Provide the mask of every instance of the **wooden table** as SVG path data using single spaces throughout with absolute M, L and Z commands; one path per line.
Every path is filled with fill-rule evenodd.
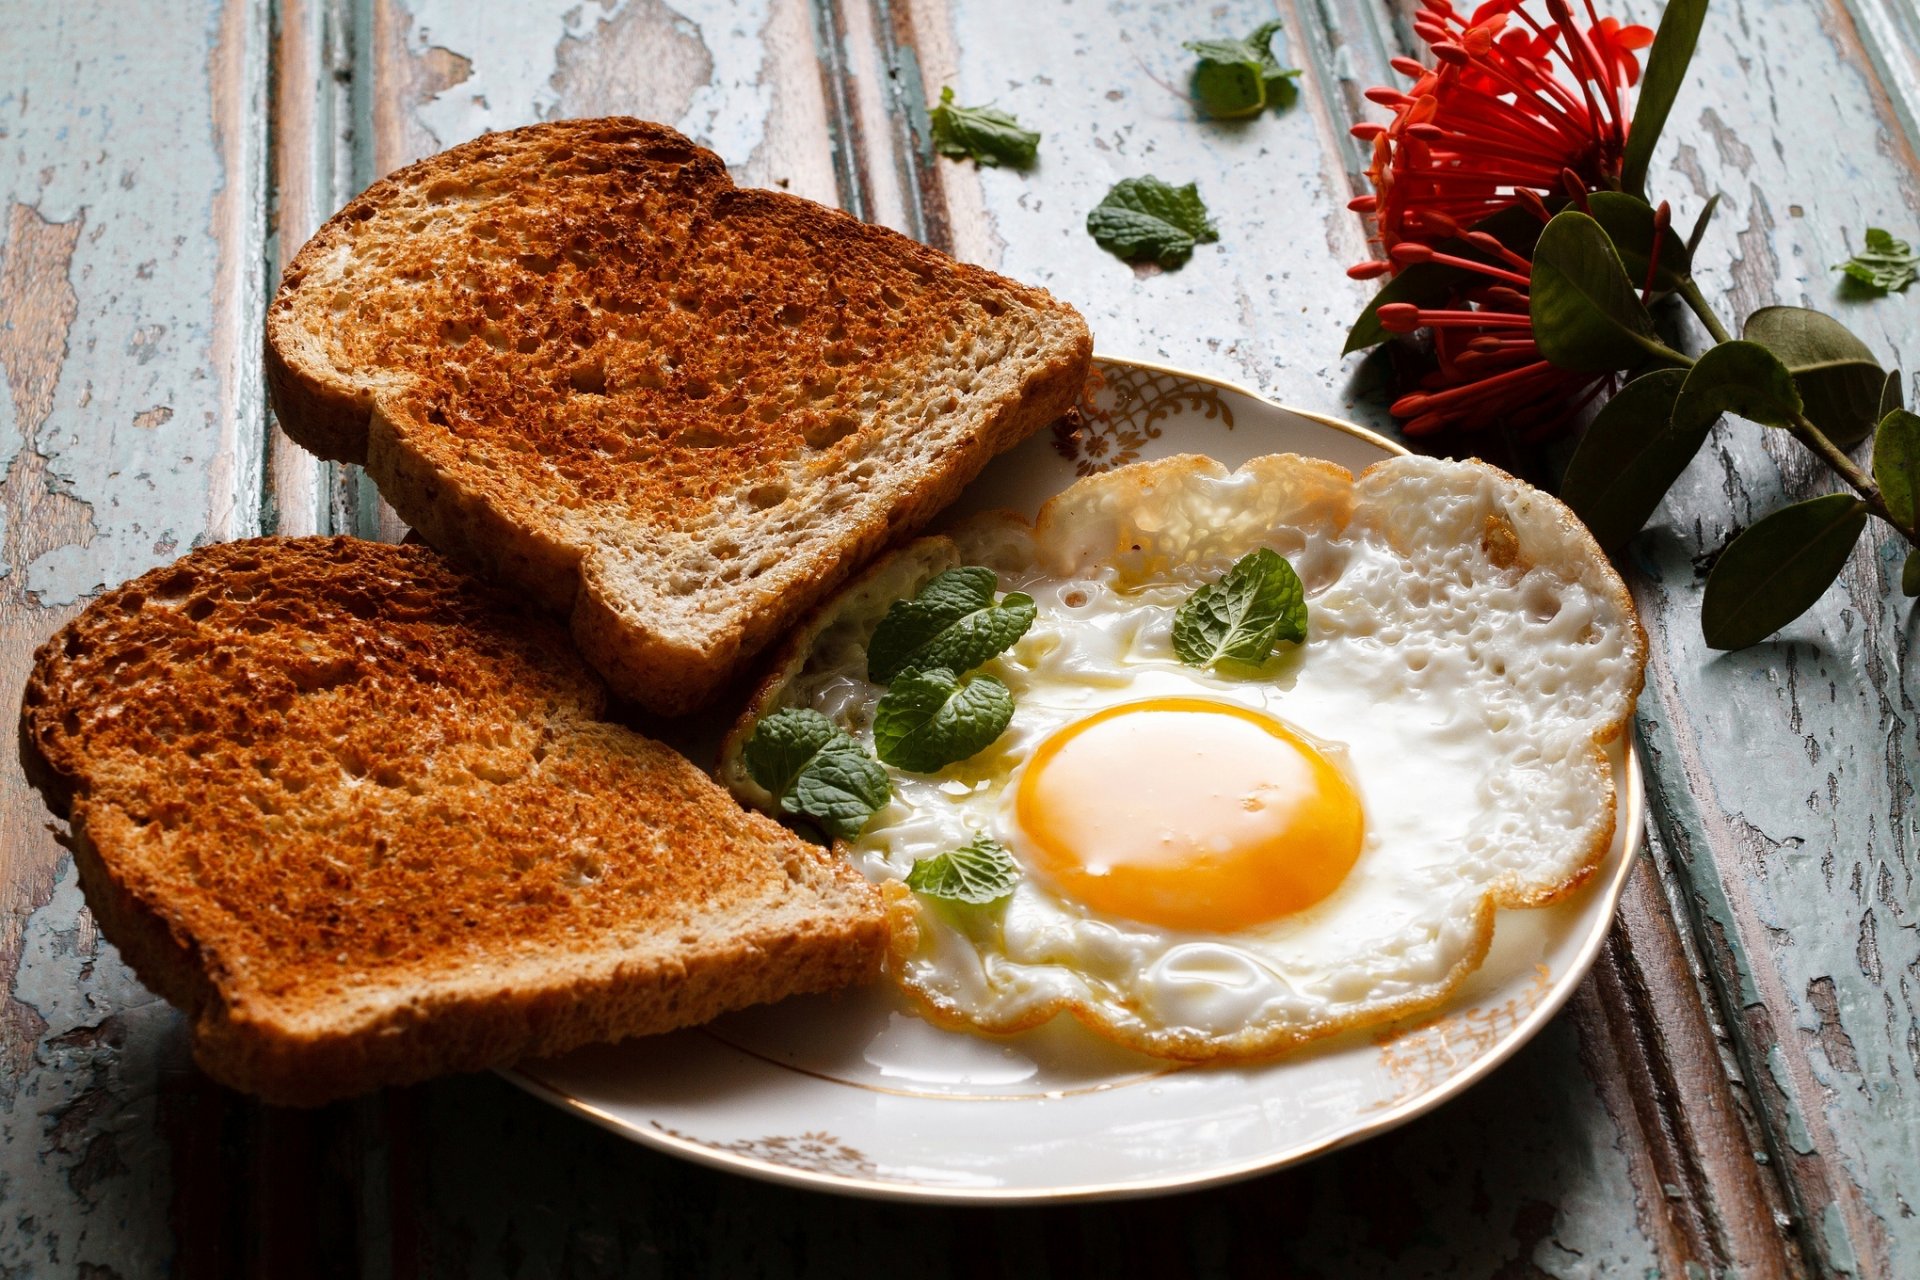
M 1650 773 L 1652 830 L 1606 953 L 1570 1008 L 1512 1063 L 1461 1100 L 1387 1137 L 1282 1175 L 1172 1200 L 1055 1210 L 949 1211 L 843 1201 L 736 1180 L 633 1148 L 487 1077 L 453 1080 L 305 1113 L 262 1108 L 206 1083 L 188 1063 L 179 1017 L 144 991 L 92 927 L 67 858 L 6 743 L 0 795 L 0 1275 L 134 1277 L 162 1272 L 409 1275 L 1264 1274 L 1402 1276 L 1920 1274 L 1920 963 L 1913 616 L 1896 592 L 1900 549 L 1874 534 L 1816 609 L 1772 643 L 1718 657 L 1698 639 L 1701 557 L 1765 504 L 1818 490 L 1823 477 L 1785 438 L 1724 423 L 1627 559 L 1654 649 L 1638 726 Z M 317 464 L 277 434 L 263 399 L 259 324 L 280 263 L 332 210 L 382 172 L 480 132 L 547 118 L 622 112 L 669 122 L 719 150 L 741 180 L 828 201 L 1049 289 L 1083 309 L 1101 347 L 1247 382 L 1302 408 L 1387 424 L 1369 367 L 1338 357 L 1344 328 L 1367 294 L 1343 269 L 1367 254 L 1351 198 L 1362 157 L 1346 131 L 1409 38 L 1406 0 L 1278 0 L 1286 58 L 1306 68 L 1297 105 L 1248 125 L 1207 125 L 1164 84 L 1183 80 L 1182 38 L 1247 31 L 1276 10 L 1268 0 L 1186 6 L 1095 0 L 406 0 L 179 0 L 61 4 L 0 2 L 0 362 L 11 412 L 0 418 L 0 692 L 17 697 L 33 647 L 96 592 L 205 542 L 265 531 L 402 532 L 354 470 Z M 1843 304 L 1830 271 L 1874 224 L 1920 239 L 1920 16 L 1912 0 L 1719 0 L 1655 164 L 1654 186 L 1689 216 L 1714 191 L 1725 197 L 1702 257 L 1707 292 L 1733 314 L 1778 301 L 1835 309 L 1880 352 L 1912 363 L 1919 295 Z M 1201 185 L 1222 233 L 1177 274 L 1132 271 L 1094 247 L 1080 224 L 1113 179 L 1148 172 Z M 1026 176 L 930 158 L 922 105 L 948 83 L 1044 129 L 1041 165 Z M 1649 21 L 1655 3 L 1610 7 Z

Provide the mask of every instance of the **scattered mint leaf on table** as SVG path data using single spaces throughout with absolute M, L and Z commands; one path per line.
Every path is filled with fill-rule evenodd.
M 954 105 L 954 93 L 951 87 L 942 88 L 939 104 L 930 111 L 933 146 L 940 154 L 959 159 L 971 158 L 981 166 L 1025 168 L 1035 161 L 1041 135 L 1037 132 L 1023 128 L 1012 114 L 989 106 L 969 108 Z
M 760 720 L 743 751 L 744 764 L 751 779 L 778 798 L 782 812 L 810 819 L 834 836 L 850 840 L 858 835 L 871 817 L 891 799 L 891 784 L 886 772 L 858 742 L 821 713 L 805 708 L 784 708 Z
M 1270 51 L 1271 40 L 1284 24 L 1277 20 L 1263 24 L 1242 40 L 1208 40 L 1184 42 L 1183 47 L 1199 57 L 1192 78 L 1193 96 L 1207 115 L 1220 119 L 1242 119 L 1257 116 L 1269 106 L 1285 106 L 1294 96 L 1293 78 L 1301 74 L 1298 69 L 1281 67 Z
M 1869 227 L 1865 233 L 1865 248 L 1836 268 L 1860 283 L 1882 292 L 1903 291 L 1920 276 L 1920 255 L 1915 254 L 1908 242 L 1896 239 L 1884 229 Z
M 988 905 L 1010 895 L 1019 878 L 1019 868 L 1007 848 L 988 837 L 983 836 L 953 851 L 917 861 L 906 878 L 907 887 L 926 897 L 975 905 Z
M 1307 614 L 1302 583 L 1288 561 L 1269 548 L 1259 548 L 1240 559 L 1219 581 L 1197 589 L 1176 611 L 1173 626 L 1173 646 L 1182 663 L 1204 667 L 1223 659 L 1256 665 L 1267 660 L 1278 641 L 1304 642 L 1307 632 Z
M 1196 244 L 1216 241 L 1219 235 L 1193 182 L 1177 188 L 1151 176 L 1124 179 L 1115 184 L 1087 218 L 1086 229 L 1102 247 L 1129 262 L 1152 260 L 1164 268 L 1176 268 L 1188 260 Z
M 1000 737 L 1010 722 L 1014 708 L 1013 694 L 1003 682 L 987 674 L 964 678 L 947 668 L 936 667 L 905 673 L 895 679 L 875 709 L 874 738 L 880 761 L 911 772 L 930 773 L 975 755 Z
M 1005 651 L 1024 635 L 1036 617 L 1036 606 L 1030 595 L 1010 593 L 996 602 L 997 576 L 988 567 L 968 566 L 948 570 L 929 580 L 911 600 L 896 601 L 872 633 L 868 649 L 868 675 L 875 683 L 888 683 L 910 670 L 941 667 L 963 674 Z

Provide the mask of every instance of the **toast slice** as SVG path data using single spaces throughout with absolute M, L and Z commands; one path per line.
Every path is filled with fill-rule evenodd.
M 876 893 L 857 873 L 768 819 L 742 810 L 714 782 L 670 749 L 599 718 L 606 694 L 554 622 L 461 575 L 429 548 L 315 538 L 255 540 L 207 547 L 103 596 L 37 652 L 22 708 L 23 758 L 54 809 L 68 817 L 82 888 L 102 928 L 147 985 L 189 1013 L 196 1058 L 215 1079 L 280 1103 L 311 1104 L 375 1087 L 701 1022 L 729 1009 L 872 978 L 886 949 L 886 921 Z
M 274 408 L 289 436 L 324 457 L 364 464 L 393 508 L 432 545 L 568 614 L 580 649 L 619 693 L 663 715 L 689 712 L 885 544 L 929 519 L 997 454 L 1070 409 L 1087 375 L 1091 339 L 1077 312 L 1048 296 L 826 207 L 775 192 L 734 189 L 719 159 L 663 126 L 620 118 L 549 123 L 483 137 L 394 173 L 370 188 L 322 227 L 288 266 L 267 318 L 266 358 Z

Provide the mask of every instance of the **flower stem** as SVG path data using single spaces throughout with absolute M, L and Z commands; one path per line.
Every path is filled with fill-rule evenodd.
M 1716 344 L 1731 341 L 1732 337 L 1708 304 L 1693 277 L 1689 276 L 1679 283 L 1677 291 L 1689 307 L 1700 320 Z
M 1920 546 L 1920 536 L 1913 527 L 1902 525 L 1891 513 L 1878 486 L 1868 474 L 1803 414 L 1797 414 L 1788 429 L 1794 438 L 1816 455 L 1852 487 L 1873 513 L 1901 534 L 1911 545 Z

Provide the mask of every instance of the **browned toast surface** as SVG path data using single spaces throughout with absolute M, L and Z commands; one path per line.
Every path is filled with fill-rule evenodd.
M 856 874 L 769 820 L 743 811 L 706 776 L 668 748 L 598 718 L 606 696 L 558 626 L 457 573 L 432 550 L 338 539 L 264 539 L 210 547 L 103 596 L 38 652 L 23 704 L 22 737 L 51 803 L 70 817 L 83 886 L 103 928 L 149 985 L 190 1012 L 198 1060 L 218 1079 L 280 1101 L 303 1102 L 702 1021 L 730 1008 L 871 977 L 885 948 L 885 923 L 873 891 Z
M 804 199 L 733 188 L 718 158 L 658 124 L 614 119 L 558 122 L 480 138 L 381 180 L 329 221 L 289 265 L 268 318 L 267 359 L 276 412 L 293 438 L 328 457 L 365 463 L 389 502 L 432 543 L 566 611 L 585 654 L 622 694 L 669 715 L 691 709 L 893 536 L 930 518 L 994 455 L 1067 410 L 1084 380 L 1091 344 L 1079 315 L 1051 297 Z

